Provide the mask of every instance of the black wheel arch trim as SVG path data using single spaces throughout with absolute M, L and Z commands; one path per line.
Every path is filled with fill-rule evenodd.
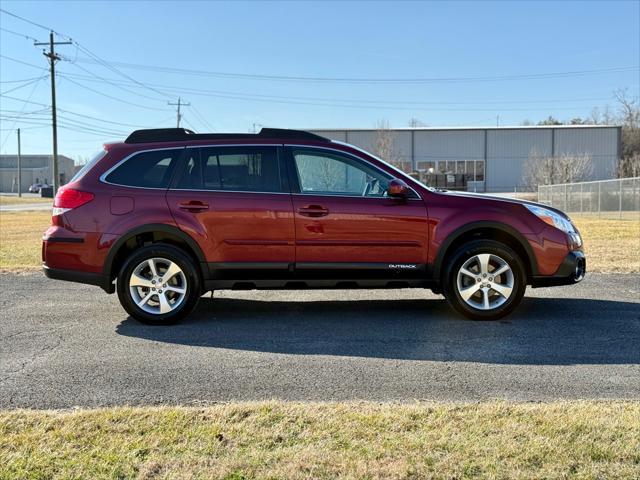
M 518 232 L 515 228 L 503 223 L 490 221 L 478 221 L 463 225 L 452 232 L 442 244 L 439 248 L 434 265 L 433 274 L 434 279 L 439 279 L 441 275 L 447 251 L 451 245 L 463 235 L 471 231 L 481 229 L 494 229 L 499 230 L 513 237 L 520 244 L 527 254 L 528 258 L 522 261 L 531 268 L 530 277 L 534 277 L 538 274 L 537 261 L 535 255 L 531 246 L 524 236 Z
M 113 278 L 112 266 L 118 252 L 123 245 L 129 240 L 138 235 L 158 232 L 167 234 L 178 237 L 186 243 L 196 256 L 199 264 L 198 266 L 204 279 L 207 279 L 208 270 L 206 270 L 206 259 L 201 249 L 195 240 L 182 230 L 175 226 L 167 224 L 146 224 L 132 229 L 120 236 L 117 240 L 110 248 L 104 263 L 103 275 L 110 279 Z

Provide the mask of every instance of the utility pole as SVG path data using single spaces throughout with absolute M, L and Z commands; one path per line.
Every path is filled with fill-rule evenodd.
M 50 61 L 51 98 L 52 104 L 52 122 L 53 144 L 53 194 L 55 195 L 59 186 L 58 161 L 57 142 L 57 117 L 56 102 L 55 79 L 55 62 L 61 58 L 55 53 L 55 45 L 69 45 L 73 43 L 71 41 L 59 42 L 54 42 L 54 33 L 52 30 L 49 35 L 49 42 L 37 42 L 33 45 L 40 46 L 49 46 L 49 51 L 44 51 L 43 53 Z
M 179 96 L 177 103 L 174 103 L 168 102 L 169 107 L 170 106 L 177 106 L 177 128 L 180 128 L 180 122 L 182 117 L 181 112 L 181 106 L 190 106 L 190 103 L 186 103 L 182 102 L 180 97 Z
M 499 127 L 499 117 L 500 119 L 499 113 L 496 117 L 496 127 Z
M 18 194 L 18 197 L 22 197 L 21 184 L 22 177 L 21 172 L 21 143 L 20 128 L 18 128 L 17 131 L 17 143 L 18 149 L 17 164 L 18 176 L 17 174 L 18 182 L 17 190 Z

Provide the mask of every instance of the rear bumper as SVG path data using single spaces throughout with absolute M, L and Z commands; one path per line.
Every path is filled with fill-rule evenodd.
M 72 270 L 53 268 L 43 265 L 43 270 L 46 277 L 53 279 L 99 286 L 108 293 L 113 293 L 114 287 L 107 276 L 101 274 L 95 273 Z
M 555 274 L 550 276 L 534 276 L 532 280 L 532 288 L 569 285 L 581 282 L 586 274 L 586 260 L 583 251 L 571 251 L 566 256 Z

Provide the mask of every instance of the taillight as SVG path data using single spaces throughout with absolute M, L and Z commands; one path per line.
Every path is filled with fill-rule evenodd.
M 70 188 L 68 189 L 60 189 L 55 197 L 52 215 L 55 216 L 60 215 L 70 210 L 81 206 L 93 200 L 95 195 L 93 193 L 76 190 Z

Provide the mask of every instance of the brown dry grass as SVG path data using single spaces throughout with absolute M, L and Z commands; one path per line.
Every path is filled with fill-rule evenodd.
M 41 239 L 43 233 L 51 223 L 51 213 L 47 211 L 34 211 L 30 212 L 0 212 L 0 272 L 19 272 L 38 270 L 41 264 Z
M 0 205 L 14 205 L 27 204 L 46 203 L 53 204 L 53 198 L 46 198 L 30 196 L 19 197 L 15 196 L 4 195 L 0 195 Z
M 640 273 L 640 222 L 638 218 L 625 220 L 603 219 L 587 216 L 577 216 L 572 219 L 582 234 L 587 262 L 587 270 L 592 272 L 619 273 Z
M 535 478 L 601 478 L 640 479 L 640 402 L 568 402 L 537 404 L 482 403 L 478 404 L 446 404 L 304 403 L 266 402 L 222 404 L 204 408 L 171 407 L 151 408 L 119 408 L 71 411 L 0 411 L 0 478 L 110 478 L 313 479 L 480 478 L 528 479 Z
M 572 218 L 580 230 L 584 240 L 589 272 L 616 273 L 640 273 L 640 221 L 634 219 L 628 220 L 602 219 L 586 216 Z M 41 254 L 41 235 L 50 224 L 51 212 L 0 212 L 0 271 L 22 272 L 39 269 Z

